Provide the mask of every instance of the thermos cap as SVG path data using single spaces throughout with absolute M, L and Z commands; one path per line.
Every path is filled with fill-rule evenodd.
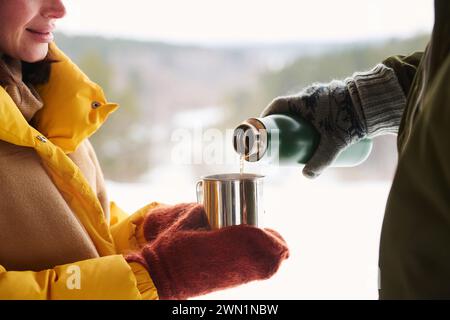
M 236 127 L 233 133 L 233 145 L 234 149 L 239 155 L 244 156 L 246 161 L 254 162 L 258 161 L 263 157 L 267 150 L 268 137 L 268 133 L 266 127 L 261 121 L 256 118 L 249 118 L 240 124 Z

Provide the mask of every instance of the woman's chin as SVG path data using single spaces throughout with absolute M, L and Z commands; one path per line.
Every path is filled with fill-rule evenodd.
M 46 42 L 45 44 L 41 44 L 39 45 L 24 51 L 23 52 L 20 58 L 23 61 L 30 63 L 34 63 L 43 60 L 47 56 L 48 50 L 48 45 Z

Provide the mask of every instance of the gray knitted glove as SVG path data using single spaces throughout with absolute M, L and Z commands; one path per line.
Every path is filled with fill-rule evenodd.
M 303 169 L 303 174 L 309 178 L 317 177 L 327 167 L 331 164 L 345 147 L 366 137 L 370 138 L 387 133 L 397 133 L 400 122 L 406 102 L 407 101 L 393 69 L 382 64 L 378 64 L 373 70 L 366 72 L 356 73 L 350 78 L 340 81 L 335 80 L 327 84 L 313 84 L 296 95 L 275 98 L 264 110 L 261 115 L 262 117 L 272 114 L 296 114 L 307 120 L 317 129 L 321 136 L 318 148 Z

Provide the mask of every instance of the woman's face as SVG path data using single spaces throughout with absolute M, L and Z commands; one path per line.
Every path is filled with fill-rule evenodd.
M 66 10 L 61 0 L 0 0 L 0 52 L 21 60 L 32 63 L 42 60 L 46 57 L 48 50 L 48 45 L 53 39 L 53 31 L 55 27 L 55 21 L 65 16 Z

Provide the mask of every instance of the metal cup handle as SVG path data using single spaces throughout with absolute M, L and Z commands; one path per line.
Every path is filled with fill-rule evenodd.
M 203 187 L 203 181 L 201 180 L 196 183 L 196 191 L 197 203 L 203 203 L 203 190 L 202 185 Z

